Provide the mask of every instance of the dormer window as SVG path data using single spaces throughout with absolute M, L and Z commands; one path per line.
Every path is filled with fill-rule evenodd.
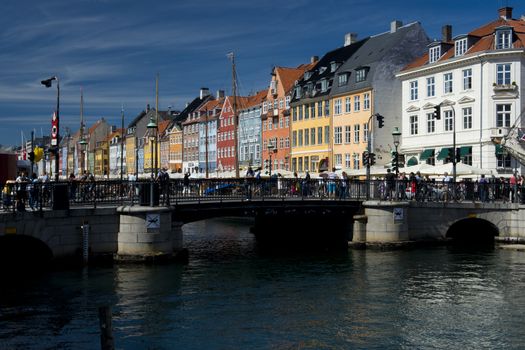
M 322 79 L 321 82 L 321 92 L 326 92 L 328 88 L 328 81 L 326 79 Z
M 328 68 L 323 66 L 319 68 L 319 75 L 320 75 L 324 73 L 326 70 Z
M 461 56 L 465 54 L 467 50 L 467 37 L 462 37 L 464 38 L 457 39 L 455 42 L 455 55 L 456 57 Z
M 299 86 L 298 85 L 295 89 L 295 97 L 298 99 L 302 98 L 301 97 L 301 87 Z M 263 114 L 264 112 L 264 104 L 263 106 Z
M 435 46 L 434 46 L 429 49 L 429 63 L 433 63 L 437 61 L 438 61 L 441 56 L 441 46 L 439 45 Z
M 338 63 L 334 61 L 330 62 L 330 69 L 332 73 L 336 71 L 338 67 Z
M 311 75 L 312 77 L 312 72 L 308 72 L 310 71 L 304 73 L 304 80 L 306 80 L 310 79 Z
M 277 82 L 276 80 L 272 80 L 270 85 L 270 89 L 272 94 L 276 94 L 277 92 L 276 90 Z
M 343 73 L 338 76 L 338 86 L 343 86 L 347 84 L 348 76 L 348 74 L 347 73 Z
M 512 28 L 510 27 L 504 26 L 506 27 L 502 27 L 496 28 L 495 34 L 496 38 L 496 49 L 505 49 L 512 48 Z
M 355 79 L 356 83 L 361 82 L 366 80 L 367 70 L 366 68 L 361 68 L 357 70 L 356 71 L 356 77 Z

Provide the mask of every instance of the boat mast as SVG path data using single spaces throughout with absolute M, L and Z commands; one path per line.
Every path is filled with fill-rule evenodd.
M 235 62 L 234 53 L 232 52 L 227 55 L 231 59 L 232 65 L 232 88 L 234 123 L 234 141 L 235 145 L 234 152 L 235 166 L 235 170 L 236 178 L 240 178 L 239 168 L 238 145 L 238 127 L 237 104 L 237 82 Z

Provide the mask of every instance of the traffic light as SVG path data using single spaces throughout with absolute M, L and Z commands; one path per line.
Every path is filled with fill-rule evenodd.
M 366 166 L 368 165 L 369 161 L 369 153 L 368 151 L 364 151 L 362 154 L 363 165 Z
M 459 147 L 458 148 L 457 147 L 455 151 L 456 163 L 462 162 L 461 161 L 461 152 Z
M 455 155 L 454 148 L 450 147 L 452 148 L 448 148 L 448 157 L 450 160 L 454 160 Z
M 441 107 L 440 105 L 436 105 L 435 107 L 434 105 L 434 110 L 432 114 L 433 114 L 433 119 L 440 120 L 441 118 Z
M 269 163 L 268 159 L 265 159 L 264 162 L 264 168 L 267 169 L 268 169 L 268 165 Z
M 397 173 L 398 169 L 398 152 L 394 151 L 391 151 L 391 159 L 392 171 L 396 173 Z
M 373 153 L 369 153 L 369 163 L 370 165 L 374 165 L 375 163 L 375 159 L 376 155 Z
M 35 155 L 34 151 L 30 151 L 32 152 L 29 152 L 28 156 L 30 161 L 33 162 L 35 161 Z
M 381 114 L 376 114 L 376 118 L 378 122 L 378 127 L 381 128 L 384 126 L 384 116 L 380 115 Z

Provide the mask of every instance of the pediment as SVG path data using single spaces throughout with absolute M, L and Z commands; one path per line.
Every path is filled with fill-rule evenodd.
M 447 99 L 445 100 L 439 105 L 444 106 L 452 106 L 456 103 L 455 102 Z
M 416 106 L 413 105 L 411 106 L 405 110 L 407 111 L 405 112 L 416 112 L 420 110 L 420 108 Z
M 459 105 L 460 104 L 462 104 L 475 102 L 475 99 L 467 96 L 462 97 L 460 100 L 458 100 Z
M 429 109 L 433 109 L 436 105 L 431 103 L 426 103 L 422 108 L 426 110 Z

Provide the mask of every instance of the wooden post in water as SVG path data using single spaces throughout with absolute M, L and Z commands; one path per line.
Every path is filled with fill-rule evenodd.
M 111 310 L 109 306 L 103 306 L 99 308 L 99 314 L 101 345 L 101 350 L 114 350 L 115 348 L 114 344 L 114 340 L 112 332 L 112 315 Z

